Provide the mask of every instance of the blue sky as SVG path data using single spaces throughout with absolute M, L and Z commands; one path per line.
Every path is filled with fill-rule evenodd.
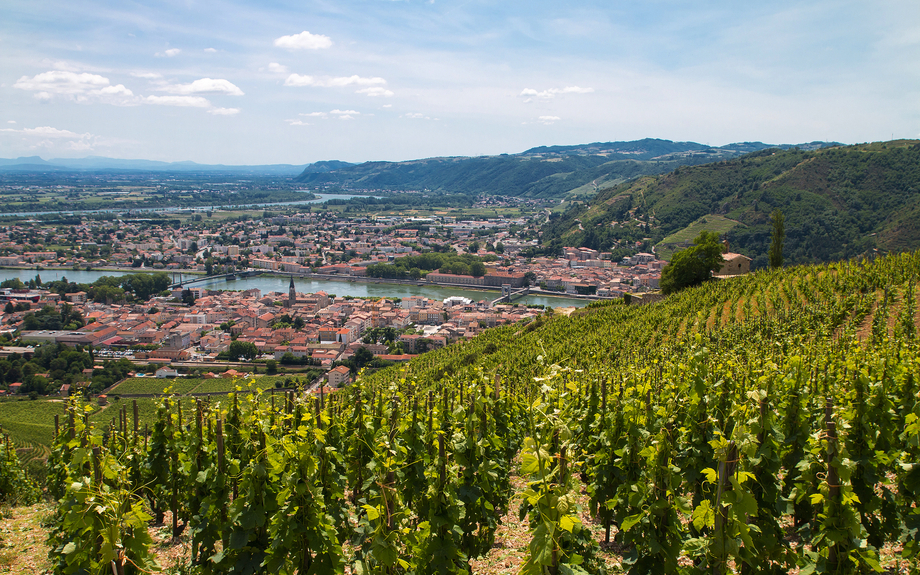
M 0 6 L 0 158 L 39 155 L 44 158 L 98 156 L 228 164 L 305 163 L 331 159 L 357 161 L 513 153 L 535 146 L 658 137 L 719 145 L 739 141 L 782 143 L 833 140 L 847 143 L 920 137 L 920 2 L 913 0 L 775 2 L 681 1 L 583 2 L 444 0 L 341 0 L 277 2 L 188 1 L 5 0 Z

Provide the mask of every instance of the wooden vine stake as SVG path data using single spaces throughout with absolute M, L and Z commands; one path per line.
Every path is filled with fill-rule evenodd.
M 833 400 L 829 395 L 826 399 L 825 416 L 826 435 L 827 443 L 826 457 L 828 469 L 826 479 L 828 488 L 829 500 L 830 505 L 834 506 L 838 504 L 840 499 L 840 483 L 838 470 L 834 463 L 834 459 L 838 452 L 838 437 L 836 427 L 836 423 L 833 419 Z M 838 548 L 836 543 L 828 549 L 828 566 L 831 571 L 836 570 L 838 559 Z
M 139 429 L 139 416 L 137 400 L 133 400 L 133 424 L 134 440 L 133 442 L 136 447 L 138 433 Z
M 718 487 L 716 503 L 715 530 L 716 533 L 721 533 L 727 523 L 729 510 L 728 506 L 722 504 L 723 496 L 730 488 L 730 478 L 734 475 L 738 460 L 738 450 L 735 441 L 730 442 L 726 460 L 719 463 L 718 476 Z M 726 573 L 726 566 L 724 559 L 713 565 L 713 571 L 714 575 L 721 575 Z M 722 537 L 724 542 L 724 533 Z M 722 555 L 724 558 L 724 549 Z

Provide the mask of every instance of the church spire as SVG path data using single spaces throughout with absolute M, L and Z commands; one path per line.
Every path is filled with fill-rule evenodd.
M 290 281 L 289 288 L 289 298 L 288 305 L 293 306 L 296 302 L 296 291 L 293 276 L 292 274 Z

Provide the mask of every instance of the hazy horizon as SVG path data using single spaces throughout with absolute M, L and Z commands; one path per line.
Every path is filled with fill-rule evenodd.
M 572 5 L 544 2 L 357 1 L 260 4 L 242 1 L 110 4 L 99 0 L 31 2 L 11 0 L 0 9 L 0 157 L 84 158 L 88 156 L 226 165 L 307 164 L 327 159 L 354 162 L 518 153 L 536 146 L 660 138 L 719 146 L 746 140 L 788 145 L 819 140 L 849 143 L 920 137 L 920 3 L 903 1 L 742 4 L 716 1 L 692 5 L 674 1 L 647 3 L 580 2 Z

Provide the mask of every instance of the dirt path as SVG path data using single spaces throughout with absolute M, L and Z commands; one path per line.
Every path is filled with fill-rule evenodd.
M 52 513 L 52 505 L 48 503 L 40 503 L 32 506 L 0 509 L 0 569 L 0 573 L 37 575 L 50 572 L 51 565 L 48 559 L 48 547 L 45 542 L 48 533 L 42 525 L 43 519 Z

